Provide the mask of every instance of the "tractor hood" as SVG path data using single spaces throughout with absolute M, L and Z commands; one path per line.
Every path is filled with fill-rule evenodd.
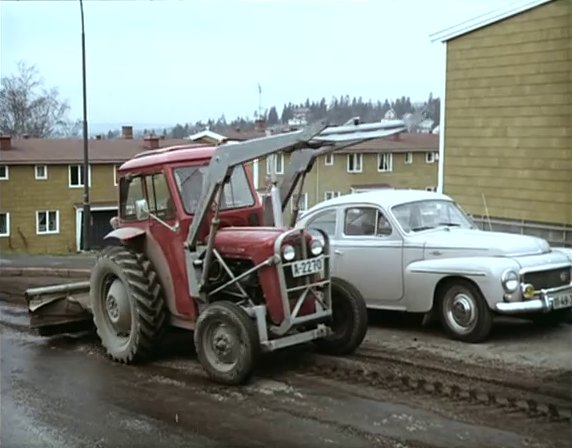
M 458 253 L 458 256 L 503 256 L 514 257 L 545 254 L 550 252 L 550 245 L 543 239 L 532 236 L 468 229 L 445 228 L 415 236 L 413 239 L 424 246 L 426 258 L 433 251 L 437 250 Z
M 274 253 L 274 243 L 279 236 L 289 229 L 284 228 L 267 227 L 227 227 L 218 231 L 215 240 L 215 247 L 223 257 L 238 258 L 249 258 L 262 261 Z

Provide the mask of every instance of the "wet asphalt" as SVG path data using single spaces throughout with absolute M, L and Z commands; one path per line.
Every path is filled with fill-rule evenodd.
M 403 403 L 377 399 L 366 390 L 288 372 L 286 364 L 282 372 L 279 359 L 247 385 L 240 387 L 222 387 L 207 380 L 191 349 L 183 346 L 191 342 L 186 335 L 177 335 L 176 343 L 180 348 L 147 365 L 126 367 L 106 359 L 93 335 L 62 336 L 43 338 L 12 328 L 1 326 L 1 427 L 0 446 L 5 447 L 226 447 L 438 447 L 529 446 L 525 436 L 492 428 L 469 424 Z

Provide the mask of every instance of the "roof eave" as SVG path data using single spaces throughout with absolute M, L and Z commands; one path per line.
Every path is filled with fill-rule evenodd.
M 522 0 L 503 9 L 498 9 L 465 21 L 434 33 L 429 36 L 431 42 L 439 41 L 445 43 L 450 40 L 513 16 L 545 4 L 554 0 L 530 0 L 522 1 Z

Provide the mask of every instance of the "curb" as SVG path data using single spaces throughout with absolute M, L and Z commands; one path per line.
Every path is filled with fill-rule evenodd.
M 58 268 L 48 268 L 44 267 L 40 268 L 18 267 L 2 267 L 0 270 L 0 277 L 10 277 L 27 276 L 31 277 L 50 276 L 78 278 L 82 278 L 89 277 L 91 270 L 89 269 L 80 269 Z

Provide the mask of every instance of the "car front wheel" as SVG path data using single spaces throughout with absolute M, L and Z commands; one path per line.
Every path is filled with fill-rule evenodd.
M 491 330 L 492 326 L 493 316 L 480 291 L 476 286 L 469 282 L 461 280 L 457 280 L 446 285 L 441 291 L 438 301 L 440 319 L 444 330 L 450 338 L 473 343 L 480 342 L 487 338 Z

